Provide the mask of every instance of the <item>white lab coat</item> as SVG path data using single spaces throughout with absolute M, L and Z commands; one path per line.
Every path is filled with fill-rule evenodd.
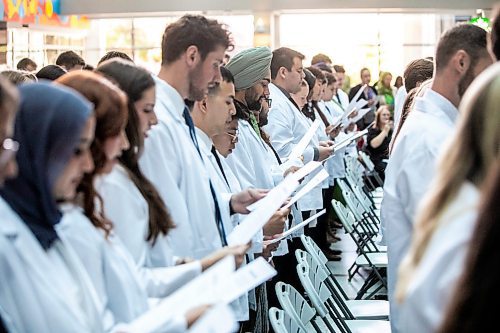
M 145 285 L 150 297 L 165 297 L 187 282 L 202 273 L 200 261 L 195 261 L 190 263 L 176 266 L 174 257 L 167 238 L 160 234 L 154 246 L 146 240 L 149 228 L 149 211 L 147 203 L 143 196 L 129 177 L 125 169 L 119 164 L 114 166 L 113 170 L 107 175 L 98 177 L 95 182 L 96 189 L 103 199 L 105 216 L 114 224 L 114 231 L 133 258 L 141 276 L 141 280 Z
M 230 196 L 232 188 L 230 187 L 231 183 L 235 190 L 240 190 L 234 181 L 234 177 L 228 167 L 225 171 L 226 178 L 232 182 L 228 185 L 225 180 L 214 156 L 211 151 L 212 146 L 213 144 L 210 138 L 202 131 L 198 127 L 196 129 L 200 150 L 204 158 L 206 168 L 218 196 L 219 203 L 221 202 L 220 197 L 224 195 L 229 195 Z M 249 320 L 249 306 L 248 295 L 246 293 L 230 304 L 238 321 L 244 321 Z M 223 216 L 223 222 L 227 236 L 229 235 L 233 229 L 239 222 L 239 216 L 234 216 L 229 219 L 229 212 L 223 213 L 221 209 Z M 221 157 L 221 164 L 225 163 Z
M 268 117 L 268 124 L 263 128 L 270 136 L 272 145 L 275 149 L 282 160 L 287 159 L 293 149 L 307 132 L 311 124 L 307 117 L 300 112 L 276 85 L 271 83 L 269 86 L 270 96 L 273 101 Z M 298 202 L 301 211 L 309 211 L 323 208 L 321 184 L 320 184 L 302 198 Z M 318 138 L 314 135 L 303 154 L 304 160 L 304 164 L 313 160 L 314 150 L 319 144 Z M 304 180 L 304 184 L 314 176 L 314 175 L 310 175 Z
M 185 105 L 183 99 L 175 89 L 163 80 L 155 77 L 156 87 L 156 103 L 155 110 L 160 124 L 154 126 L 145 142 L 145 147 L 143 155 L 140 160 L 141 169 L 156 187 L 169 210 L 177 227 L 172 230 L 169 238 L 172 249 L 177 256 L 200 259 L 222 247 L 215 221 L 215 210 L 209 186 L 209 177 L 192 141 L 189 134 L 189 130 L 182 115 Z
M 397 129 L 400 121 L 404 104 L 407 94 L 405 86 L 403 84 L 398 90 L 395 97 L 394 112 L 394 128 Z
M 248 187 L 267 189 L 272 189 L 275 185 L 274 176 L 274 172 L 280 172 L 278 163 L 271 149 L 257 134 L 249 122 L 245 120 L 238 120 L 238 142 L 235 148 L 226 160 L 231 169 L 238 177 L 242 188 L 250 188 Z
M 257 134 L 248 121 L 240 119 L 238 127 L 239 131 L 238 142 L 232 153 L 227 157 L 225 161 L 235 175 L 237 175 L 243 188 L 251 187 L 255 188 L 270 189 L 274 188 L 283 178 L 283 170 L 270 147 Z M 286 242 L 281 242 L 279 247 L 273 254 L 279 256 L 288 253 L 288 248 Z M 261 232 L 260 237 L 260 243 L 262 243 L 263 234 Z
M 101 306 L 95 290 L 89 278 L 77 257 L 72 250 L 63 240 L 56 240 L 48 251 L 44 250 L 31 232 L 20 218 L 1 197 L 0 199 L 0 306 L 7 316 L 9 324 L 18 332 L 103 332 L 102 316 L 99 312 Z
M 391 307 L 391 323 L 393 332 L 397 332 L 398 308 L 393 297 L 399 265 L 408 248 L 411 241 L 413 230 L 413 224 L 417 207 L 428 189 L 434 175 L 437 159 L 442 150 L 443 144 L 452 136 L 456 119 L 459 111 L 444 97 L 432 90 L 428 90 L 424 96 L 416 99 L 415 106 L 404 125 L 396 141 L 386 169 L 386 175 L 384 187 L 384 196 L 381 208 L 381 222 L 382 244 L 386 244 L 388 248 L 388 294 Z
M 471 246 L 470 242 L 476 223 L 480 194 L 476 187 L 470 183 L 466 182 L 461 187 L 455 198 L 443 211 L 439 219 L 439 224 L 432 237 L 409 285 L 406 296 L 401 308 L 399 327 L 405 333 L 435 332 L 441 324 L 453 294 L 460 291 L 455 289 L 457 282 L 463 274 L 467 254 Z
M 110 332 L 126 328 L 126 324 L 130 323 L 149 310 L 148 299 L 148 293 L 133 259 L 120 240 L 112 231 L 106 239 L 104 232 L 95 228 L 84 214 L 81 208 L 73 205 L 65 205 L 64 210 L 64 216 L 58 227 L 58 232 L 76 252 L 95 286 L 104 308 L 106 330 Z M 164 316 L 165 323 L 158 332 L 183 332 L 188 328 L 184 316 L 173 316 L 167 312 Z M 164 296 L 155 294 L 150 296 Z

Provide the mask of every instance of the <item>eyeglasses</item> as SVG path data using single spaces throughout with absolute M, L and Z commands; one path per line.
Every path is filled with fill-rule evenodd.
M 231 142 L 234 143 L 235 143 L 239 140 L 238 139 L 239 130 L 235 130 L 234 134 L 227 132 L 225 133 L 232 138 Z
M 3 168 L 8 162 L 14 158 L 16 154 L 19 149 L 19 143 L 16 141 L 10 138 L 6 138 L 3 142 L 1 146 L 2 150 L 0 153 L 0 167 Z
M 271 108 L 272 99 L 267 97 L 264 94 L 263 97 L 262 95 L 260 99 L 261 101 L 263 100 L 267 102 L 269 108 L 270 106 Z

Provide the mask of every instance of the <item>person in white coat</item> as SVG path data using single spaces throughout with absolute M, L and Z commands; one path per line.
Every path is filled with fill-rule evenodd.
M 386 179 L 384 187 L 384 196 L 381 209 L 382 222 L 385 227 L 383 236 L 388 248 L 388 293 L 391 309 L 391 325 L 394 332 L 398 332 L 398 307 L 394 297 L 394 291 L 397 280 L 397 273 L 401 261 L 408 249 L 413 232 L 413 223 L 418 205 L 424 196 L 435 173 L 436 158 L 440 154 L 443 145 L 453 134 L 458 113 L 457 107 L 463 94 L 473 78 L 493 61 L 486 51 L 486 31 L 472 25 L 460 25 L 449 30 L 442 36 L 436 51 L 435 76 L 431 87 L 422 97 L 415 100 L 414 108 L 409 115 L 399 134 L 386 169 Z
M 162 66 L 159 74 L 155 79 L 157 87 L 155 109 L 159 122 L 152 130 L 145 144 L 144 153 L 141 157 L 140 166 L 145 175 L 158 189 L 176 224 L 176 228 L 171 231 L 170 242 L 175 255 L 200 259 L 225 245 L 223 236 L 220 232 L 223 214 L 238 213 L 248 213 L 245 207 L 261 198 L 264 194 L 256 190 L 247 190 L 228 197 L 222 197 L 222 202 L 218 201 L 205 166 L 206 161 L 198 154 L 197 139 L 189 110 L 183 99 L 200 100 L 206 95 L 209 86 L 220 80 L 220 67 L 225 51 L 231 44 L 228 31 L 218 22 L 201 16 L 186 15 L 167 27 L 162 42 Z
M 465 94 L 460 107 L 461 118 L 456 133 L 441 157 L 437 175 L 419 210 L 415 224 L 415 231 L 408 254 L 402 262 L 397 287 L 397 296 L 402 302 L 399 326 L 403 332 L 435 332 L 441 324 L 447 307 L 454 292 L 460 293 L 464 291 L 455 289 L 458 280 L 466 269 L 465 258 L 468 250 L 477 245 L 470 242 L 476 223 L 479 203 L 480 189 L 484 184 L 486 176 L 500 159 L 500 114 L 498 110 L 499 82 L 500 64 L 496 64 L 488 69 L 475 80 Z
M 225 133 L 228 124 L 232 122 L 232 118 L 235 114 L 234 97 L 234 78 L 228 69 L 221 67 L 221 81 L 209 89 L 207 95 L 203 100 L 195 102 L 191 112 L 197 135 L 199 147 L 199 151 L 206 162 L 205 166 L 216 193 L 218 196 L 227 195 L 231 195 L 231 190 L 227 176 L 219 166 L 220 160 L 213 144 L 212 137 L 216 135 Z M 246 294 L 231 304 L 235 312 L 236 319 L 241 322 L 249 319 L 249 313 L 248 298 Z M 228 235 L 232 232 L 233 228 L 238 224 L 239 219 L 236 215 L 234 219 L 229 219 L 229 214 L 223 216 L 223 221 L 221 234 Z M 219 197 L 219 201 L 223 200 Z
M 16 332 L 103 332 L 103 323 L 99 310 L 100 306 L 95 289 L 76 255 L 64 240 L 59 236 L 54 226 L 60 222 L 61 214 L 56 202 L 74 197 L 77 185 L 84 173 L 92 169 L 93 165 L 89 149 L 93 137 L 95 122 L 90 103 L 70 89 L 38 83 L 20 87 L 21 103 L 17 116 L 13 140 L 20 142 L 17 157 L 19 173 L 16 178 L 8 180 L 0 191 L 0 306 Z

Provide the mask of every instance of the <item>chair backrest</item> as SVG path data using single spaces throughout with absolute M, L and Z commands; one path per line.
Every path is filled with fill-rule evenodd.
M 352 234 L 353 230 L 354 232 L 353 221 L 350 220 L 352 219 L 347 218 L 347 214 L 348 212 L 344 205 L 340 202 L 334 199 L 332 199 L 331 203 L 336 213 L 345 229 L 347 233 Z
M 326 301 L 332 296 L 326 284 L 319 279 L 314 279 L 315 272 L 311 271 L 307 262 L 301 261 L 296 267 L 299 278 L 303 287 L 317 312 L 321 318 L 325 318 L 329 312 L 326 306 Z
M 361 204 L 357 199 L 351 190 L 352 189 L 343 189 L 342 192 L 343 197 L 346 203 L 350 210 L 351 210 L 358 221 L 362 221 L 364 219 L 363 214 L 365 211 L 364 207 Z
M 307 331 L 302 330 L 288 314 L 284 311 L 274 307 L 269 308 L 269 319 L 272 327 L 275 333 L 307 333 Z
M 369 158 L 367 154 L 362 151 L 359 151 L 359 155 L 360 155 L 367 168 L 370 172 L 374 170 L 374 165 L 370 158 Z
M 305 235 L 301 235 L 301 242 L 303 243 L 304 247 L 308 253 L 310 253 L 314 258 L 320 262 L 320 263 L 325 264 L 329 261 L 328 260 L 322 251 L 317 245 L 310 237 Z
M 275 289 L 278 300 L 283 309 L 296 323 L 296 325 L 306 332 L 313 330 L 312 323 L 316 316 L 316 310 L 312 307 L 309 304 L 299 292 L 292 286 L 279 281 L 275 286 Z

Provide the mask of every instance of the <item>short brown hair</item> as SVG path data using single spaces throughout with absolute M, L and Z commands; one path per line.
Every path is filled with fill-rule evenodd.
M 67 51 L 60 54 L 59 55 L 56 61 L 56 65 L 62 66 L 69 70 L 76 66 L 80 65 L 83 66 L 85 65 L 85 60 L 79 55 L 75 52 L 73 51 Z
M 421 83 L 433 77 L 433 71 L 434 65 L 432 61 L 424 58 L 418 59 L 413 61 L 408 64 L 403 75 L 404 77 L 404 82 L 406 91 L 408 92 L 417 86 L 418 83 Z
M 315 65 L 320 63 L 331 64 L 332 62 L 331 58 L 324 54 L 321 53 L 314 55 L 311 61 L 311 65 Z
M 436 68 L 436 72 L 438 72 L 447 66 L 451 58 L 457 51 L 462 50 L 466 52 L 471 57 L 471 68 L 474 68 L 477 61 L 487 50 L 487 34 L 485 30 L 472 24 L 460 24 L 446 31 L 441 38 L 437 46 L 435 60 Z
M 201 56 L 203 61 L 209 53 L 215 50 L 217 46 L 222 46 L 226 49 L 234 47 L 230 33 L 222 24 L 215 20 L 209 19 L 200 15 L 185 15 L 173 23 L 169 24 L 166 28 L 162 38 L 162 66 L 176 61 L 190 46 L 196 46 Z
M 280 68 L 283 67 L 290 71 L 291 71 L 293 64 L 293 59 L 296 58 L 303 60 L 306 57 L 301 53 L 286 47 L 282 47 L 273 51 L 273 55 L 270 68 L 271 70 L 271 79 L 275 79 Z
M 336 73 L 344 73 L 346 72 L 344 67 L 341 65 L 334 65 L 333 67 Z

